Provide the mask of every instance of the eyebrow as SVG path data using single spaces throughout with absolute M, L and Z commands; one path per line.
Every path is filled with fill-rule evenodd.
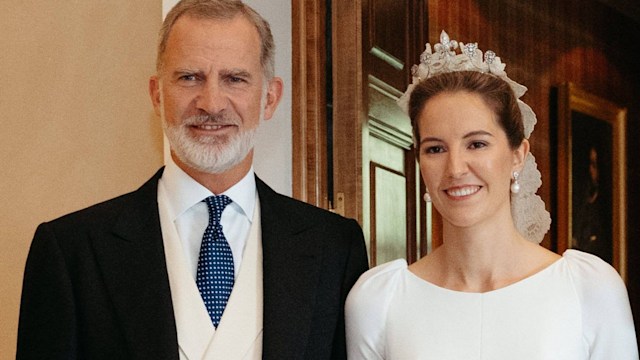
M 252 74 L 249 71 L 241 69 L 232 69 L 228 70 L 221 70 L 220 73 L 221 76 L 236 76 L 248 78 L 252 78 Z M 204 75 L 203 71 L 193 68 L 177 68 L 173 73 L 174 76 L 180 76 L 186 74 Z
M 482 130 L 475 130 L 477 131 L 472 131 L 468 133 L 463 136 L 463 140 L 474 136 L 488 136 L 493 137 L 493 134 L 489 132 Z M 423 143 L 431 141 L 442 142 L 443 140 L 437 137 L 426 137 L 420 140 L 420 145 L 424 144 Z
M 252 74 L 249 71 L 241 69 L 231 69 L 229 70 L 224 70 L 220 71 L 220 75 L 225 76 L 236 76 L 248 78 L 252 78 Z
M 466 134 L 465 135 L 463 138 L 467 138 L 475 136 L 488 136 L 493 137 L 493 134 L 489 132 L 482 130 L 476 130 L 478 131 L 473 131 Z
M 176 68 L 173 72 L 174 75 L 191 74 L 195 74 L 200 72 L 201 71 L 192 68 L 188 68 L 184 67 L 186 68 Z

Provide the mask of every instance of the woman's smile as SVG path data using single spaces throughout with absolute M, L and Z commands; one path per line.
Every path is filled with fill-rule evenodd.
M 474 194 L 478 192 L 481 188 L 481 186 L 474 185 L 472 186 L 466 186 L 456 187 L 450 188 L 445 190 L 445 192 L 448 196 L 456 198 L 466 197 Z

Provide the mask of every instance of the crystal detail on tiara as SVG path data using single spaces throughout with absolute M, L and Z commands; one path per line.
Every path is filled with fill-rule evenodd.
M 494 51 L 488 50 L 485 54 L 485 62 L 490 65 L 495 61 L 496 57 L 496 55 Z
M 423 63 L 428 64 L 430 61 L 430 54 L 424 53 L 422 55 L 421 53 L 420 59 L 421 63 Z M 417 65 L 413 65 L 416 66 L 417 69 Z
M 476 54 L 476 50 L 478 50 L 478 48 L 477 43 L 469 43 L 464 46 L 464 50 L 466 54 L 469 58 L 474 58 Z
M 451 40 L 446 32 L 442 31 L 440 38 L 440 43 L 435 45 L 434 48 L 437 53 L 442 53 L 448 57 L 452 57 L 456 55 L 455 51 L 458 47 L 458 42 L 455 40 Z
M 425 50 L 420 57 L 420 63 L 415 65 L 411 68 L 412 80 L 405 93 L 398 99 L 397 104 L 408 114 L 408 104 L 411 93 L 418 82 L 441 73 L 460 71 L 476 71 L 493 75 L 500 78 L 509 84 L 517 100 L 519 108 L 522 114 L 525 138 L 529 138 L 537 121 L 535 113 L 528 105 L 519 99 L 527 91 L 526 87 L 510 79 L 504 70 L 506 66 L 494 51 L 488 50 L 483 54 L 476 43 L 470 43 L 466 44 L 450 39 L 449 35 L 443 30 L 440 35 L 440 43 L 434 45 L 433 50 L 429 42 L 425 46 Z M 521 234 L 528 240 L 538 243 L 542 241 L 551 224 L 550 214 L 546 211 L 544 202 L 536 193 L 541 184 L 541 175 L 538 169 L 533 154 L 529 153 L 527 157 L 519 179 L 521 190 L 516 196 L 512 196 L 511 205 L 515 224 Z M 461 54 L 455 53 L 459 47 Z

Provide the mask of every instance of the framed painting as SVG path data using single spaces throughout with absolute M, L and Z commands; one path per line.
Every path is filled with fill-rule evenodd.
M 612 265 L 626 282 L 626 160 L 625 156 L 626 142 L 626 109 L 587 92 L 572 83 L 565 83 L 558 88 L 557 181 L 557 251 L 561 254 L 567 249 L 574 248 L 597 255 Z

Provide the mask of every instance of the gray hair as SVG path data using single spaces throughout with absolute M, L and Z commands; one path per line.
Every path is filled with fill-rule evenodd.
M 191 16 L 196 18 L 216 20 L 227 19 L 231 19 L 240 14 L 245 17 L 248 21 L 254 25 L 261 39 L 261 54 L 260 60 L 266 81 L 274 77 L 275 69 L 274 61 L 275 46 L 269 23 L 251 7 L 238 0 L 180 0 L 171 10 L 167 15 L 160 30 L 158 47 L 157 51 L 156 68 L 159 73 L 162 69 L 164 64 L 164 56 L 168 39 L 173 26 L 178 19 L 185 15 Z

